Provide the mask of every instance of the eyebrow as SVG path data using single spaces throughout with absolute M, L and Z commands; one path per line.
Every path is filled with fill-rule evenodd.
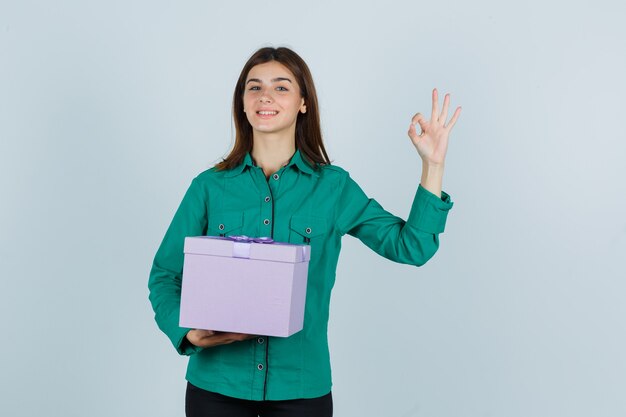
M 289 78 L 283 77 L 278 77 L 271 80 L 273 82 L 283 81 L 287 81 L 291 83 L 291 81 Z M 261 83 L 261 80 L 256 78 L 251 78 L 253 79 L 249 79 L 246 83 L 247 84 L 251 82 L 257 82 Z

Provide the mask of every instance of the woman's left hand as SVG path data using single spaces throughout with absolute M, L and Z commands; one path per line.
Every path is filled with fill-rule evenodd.
M 426 120 L 422 114 L 418 113 L 413 116 L 411 124 L 408 133 L 422 160 L 425 165 L 436 166 L 444 164 L 448 143 L 449 134 L 459 116 L 462 108 L 458 106 L 450 120 L 446 125 L 446 120 L 449 106 L 450 94 L 445 95 L 443 107 L 440 115 L 438 108 L 438 95 L 436 87 L 432 95 L 432 114 L 430 120 Z M 418 123 L 421 129 L 421 134 L 417 134 L 416 123 Z

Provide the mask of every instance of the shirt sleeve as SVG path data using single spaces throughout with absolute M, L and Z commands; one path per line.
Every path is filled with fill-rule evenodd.
M 395 262 L 420 266 L 426 263 L 435 253 L 439 246 L 438 234 L 444 232 L 448 211 L 452 208 L 453 204 L 448 194 L 444 192 L 440 198 L 419 185 L 414 198 L 407 221 L 388 212 L 374 198 L 369 198 L 348 173 L 339 197 L 337 225 L 342 236 L 347 233 L 359 239 L 367 246 L 382 256 Z
M 207 217 L 205 193 L 196 178 L 194 179 L 186 192 L 160 245 L 153 262 L 148 281 L 149 297 L 158 327 L 168 336 L 180 355 L 190 355 L 204 349 L 185 342 L 185 337 L 190 328 L 179 327 L 181 287 L 184 253 L 184 238 L 188 236 L 197 236 L 206 234 L 207 222 Z

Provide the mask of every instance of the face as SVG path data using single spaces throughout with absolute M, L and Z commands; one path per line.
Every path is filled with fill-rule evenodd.
M 306 113 L 304 100 L 300 95 L 300 88 L 293 74 L 283 65 L 275 61 L 271 61 L 253 67 L 247 75 L 243 98 L 244 110 L 254 132 L 273 133 L 290 133 L 295 132 L 295 126 L 297 118 L 299 112 Z

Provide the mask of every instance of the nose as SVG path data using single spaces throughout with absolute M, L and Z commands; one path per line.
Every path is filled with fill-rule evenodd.
M 267 102 L 271 101 L 271 96 L 268 90 L 269 89 L 263 89 L 263 90 L 260 96 L 260 101 L 263 102 Z

